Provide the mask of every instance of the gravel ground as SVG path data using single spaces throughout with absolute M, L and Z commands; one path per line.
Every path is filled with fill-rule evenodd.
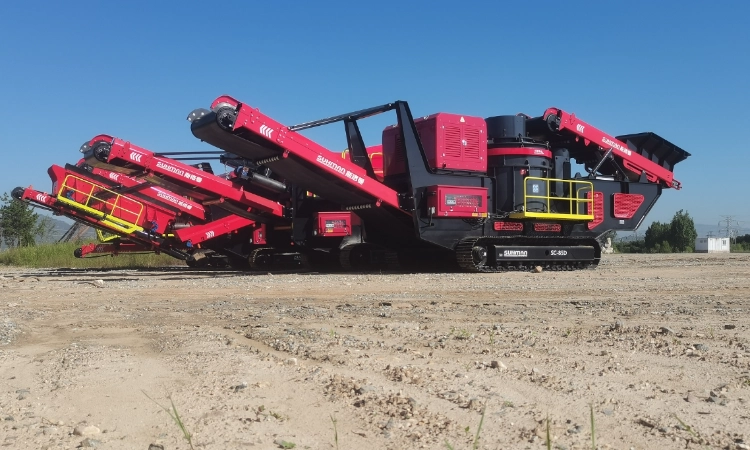
M 188 444 L 163 408 L 174 404 L 191 435 L 195 449 L 263 448 L 336 449 L 471 448 L 481 422 L 478 449 L 544 449 L 548 422 L 553 449 L 591 448 L 593 411 L 597 448 L 646 449 L 693 448 L 750 449 L 750 255 L 685 255 L 607 255 L 596 271 L 486 274 L 266 274 L 178 269 L 109 271 L 0 269 L 0 446 L 17 449 L 93 447 L 105 449 L 188 449 Z

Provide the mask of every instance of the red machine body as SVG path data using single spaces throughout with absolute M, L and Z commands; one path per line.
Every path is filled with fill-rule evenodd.
M 363 246 L 349 252 L 351 263 L 363 260 L 391 261 L 394 251 L 408 260 L 440 254 L 470 271 L 502 271 L 538 265 L 558 269 L 594 267 L 601 257 L 601 244 L 597 239 L 609 230 L 631 230 L 637 228 L 665 188 L 679 188 L 681 184 L 672 177 L 673 166 L 691 155 L 654 133 L 641 133 L 615 138 L 556 108 L 547 109 L 541 118 L 518 114 L 482 118 L 441 113 L 414 119 L 406 102 L 398 101 L 287 127 L 244 102 L 222 95 L 207 109 L 199 108 L 188 115 L 194 137 L 266 168 L 298 189 L 315 193 L 317 197 L 345 211 L 354 211 L 362 220 Z M 388 127 L 382 132 L 383 177 L 381 182 L 364 157 L 366 147 L 357 121 L 388 111 L 395 112 L 398 125 Z M 328 150 L 299 134 L 301 130 L 342 121 L 349 147 L 355 156 L 351 161 L 332 156 Z M 588 175 L 572 174 L 572 162 L 583 165 Z M 324 231 L 319 214 L 316 230 Z M 309 224 L 307 217 L 299 219 L 299 225 Z
M 486 124 L 483 118 L 444 113 L 438 113 L 414 120 L 429 166 L 433 169 L 440 170 L 479 172 L 487 172 L 487 143 Z M 384 176 L 390 176 L 402 174 L 405 170 L 404 161 L 404 145 L 401 141 L 399 127 L 395 125 L 387 128 L 383 131 Z

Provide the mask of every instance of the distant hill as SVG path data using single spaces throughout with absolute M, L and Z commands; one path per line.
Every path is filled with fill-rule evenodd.
M 50 237 L 45 242 L 56 242 L 70 229 L 74 222 L 72 220 L 62 216 L 53 216 L 46 213 L 43 214 L 53 221 L 54 227 Z M 95 230 L 89 228 L 83 235 L 84 240 L 96 239 Z

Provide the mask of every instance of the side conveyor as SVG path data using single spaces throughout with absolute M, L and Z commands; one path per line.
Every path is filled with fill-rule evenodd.
M 159 156 L 153 152 L 120 139 L 105 135 L 99 135 L 90 140 L 83 150 L 86 163 L 92 166 L 115 170 L 122 169 L 132 177 L 137 171 L 149 182 L 162 186 L 176 193 L 193 198 L 205 205 L 213 204 L 232 213 L 253 220 L 268 222 L 283 218 L 285 214 L 284 208 L 280 203 L 248 191 L 231 181 L 201 170 L 179 161 Z
M 195 110 L 190 116 L 192 132 L 197 138 L 223 150 L 254 161 L 259 165 L 264 165 L 280 176 L 293 181 L 298 186 L 339 204 L 346 209 L 386 205 L 400 211 L 397 192 L 369 176 L 364 169 L 265 115 L 257 110 L 230 97 L 224 96 L 214 101 L 211 111 L 203 109 Z

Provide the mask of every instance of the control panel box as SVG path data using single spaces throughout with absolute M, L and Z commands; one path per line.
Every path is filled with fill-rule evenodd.
M 480 187 L 443 186 L 437 185 L 426 188 L 428 214 L 439 217 L 482 218 L 487 217 L 488 209 L 487 202 L 488 192 L 486 188 Z
M 315 226 L 314 235 L 325 237 L 343 237 L 352 235 L 352 226 L 357 225 L 359 221 L 358 217 L 351 212 L 345 212 L 338 211 L 334 212 L 318 212 L 315 216 Z

